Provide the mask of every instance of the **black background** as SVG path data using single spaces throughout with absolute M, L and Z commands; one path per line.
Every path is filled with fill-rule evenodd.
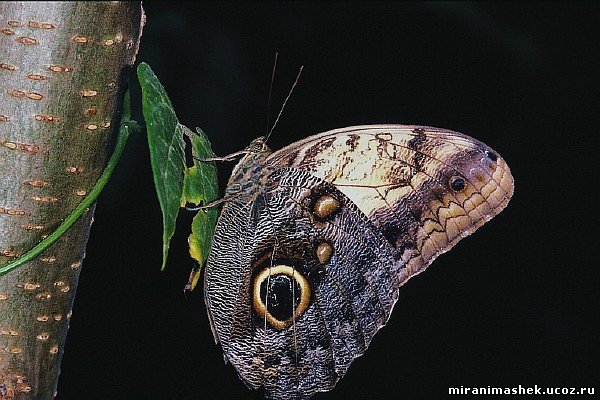
M 448 393 L 448 387 L 593 386 L 600 382 L 599 332 L 598 193 L 598 111 L 599 7 L 597 3 L 154 3 L 144 3 L 148 18 L 138 59 L 150 64 L 168 91 L 183 124 L 202 127 L 212 140 L 214 152 L 223 155 L 241 149 L 267 129 L 267 97 L 274 52 L 280 54 L 271 112 L 276 114 L 302 64 L 305 71 L 269 144 L 276 149 L 306 136 L 339 127 L 376 123 L 420 124 L 447 128 L 469 134 L 498 150 L 511 166 L 516 186 L 514 198 L 504 212 L 434 263 L 430 269 L 404 286 L 389 324 L 378 333 L 366 354 L 358 359 L 332 392 L 314 396 L 318 399 L 367 399 L 436 398 Z M 161 273 L 161 215 L 153 189 L 145 135 L 132 137 L 116 173 L 100 199 L 77 294 L 58 391 L 58 399 L 261 399 L 261 393 L 247 391 L 231 366 L 223 364 L 220 347 L 214 345 L 200 289 L 186 298 L 182 291 L 192 264 L 185 245 L 192 213 L 180 217 L 167 271 Z M 220 183 L 225 184 L 232 165 L 221 165 Z

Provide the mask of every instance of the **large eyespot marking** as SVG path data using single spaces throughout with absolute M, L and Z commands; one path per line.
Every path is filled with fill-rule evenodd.
M 300 317 L 306 310 L 310 303 L 311 293 L 309 283 L 302 273 L 288 265 L 277 265 L 272 267 L 267 266 L 254 278 L 253 289 L 253 306 L 260 318 L 266 318 L 269 325 L 277 329 L 282 330 L 292 325 L 294 319 Z
M 327 194 L 320 197 L 314 202 L 313 209 L 314 213 L 318 218 L 323 219 L 327 218 L 331 216 L 341 208 L 341 202 L 330 195 Z
M 466 187 L 466 183 L 464 179 L 460 177 L 456 176 L 455 176 L 451 178 L 449 182 L 450 186 L 453 191 L 461 191 Z

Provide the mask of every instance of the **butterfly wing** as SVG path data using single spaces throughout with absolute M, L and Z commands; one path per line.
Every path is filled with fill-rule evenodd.
M 345 373 L 354 358 L 362 354 L 379 328 L 385 323 L 397 297 L 399 270 L 403 265 L 393 247 L 386 241 L 363 213 L 342 193 L 329 183 L 301 170 L 284 168 L 275 170 L 270 176 L 271 186 L 251 202 L 231 202 L 224 207 L 215 236 L 219 238 L 213 245 L 205 274 L 205 290 L 206 302 L 213 320 L 216 334 L 222 345 L 226 359 L 232 363 L 248 386 L 255 389 L 265 386 L 266 397 L 276 399 L 305 399 L 316 392 L 330 390 Z M 336 209 L 328 215 L 315 215 L 318 200 L 329 195 L 336 203 Z M 222 236 L 220 226 L 229 233 Z M 286 303 L 286 297 L 298 300 Z M 275 295 L 269 297 L 268 290 Z
M 425 269 L 437 256 L 450 248 L 461 238 L 471 233 L 505 207 L 512 193 L 512 178 L 505 162 L 490 148 L 467 136 L 434 128 L 391 125 L 354 127 L 323 133 L 293 144 L 270 155 L 258 169 L 253 163 L 249 169 L 241 162 L 239 171 L 253 170 L 261 172 L 251 191 L 225 204 L 219 220 L 205 275 L 205 296 L 216 339 L 220 340 L 227 360 L 233 364 L 246 384 L 255 389 L 264 386 L 267 397 L 275 399 L 306 399 L 316 392 L 330 390 L 345 373 L 353 359 L 362 354 L 379 328 L 385 324 L 396 301 L 398 288 L 411 276 Z M 237 177 L 230 184 L 239 185 Z
M 300 169 L 331 183 L 357 205 L 360 210 L 381 230 L 386 238 L 400 252 L 407 267 L 403 277 L 404 281 L 425 269 L 439 255 L 451 249 L 460 239 L 469 235 L 505 208 L 513 193 L 513 178 L 505 161 L 490 147 L 464 134 L 432 127 L 396 125 L 371 125 L 344 128 L 327 132 L 299 141 L 272 154 L 266 161 L 273 166 Z

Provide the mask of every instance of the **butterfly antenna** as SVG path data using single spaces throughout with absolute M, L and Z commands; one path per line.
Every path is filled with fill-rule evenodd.
M 265 140 L 265 142 L 267 142 L 269 138 L 277 124 L 288 101 L 293 91 L 297 84 L 301 75 L 303 68 L 303 66 L 301 66 L 298 73 L 295 81 L 292 86 L 290 91 L 287 96 L 275 121 Z
M 268 304 L 269 292 L 271 276 L 271 272 L 273 267 L 275 251 L 276 251 L 277 242 L 276 242 L 272 252 L 268 275 L 267 280 L 267 288 L 265 298 L 265 308 L 264 323 L 264 327 L 266 333 L 267 327 L 267 320 Z
M 267 134 L 269 129 L 270 123 L 270 122 L 271 101 L 273 85 L 275 76 L 278 57 L 278 52 L 275 53 L 275 54 L 272 73 L 269 91 L 268 95 L 267 114 Z
M 292 318 L 293 334 L 294 344 L 295 362 L 296 384 L 296 389 L 299 390 L 299 379 L 298 358 L 298 347 L 296 327 L 296 321 L 295 316 L 296 312 L 295 295 L 295 285 L 291 282 L 292 300 Z M 294 266 L 292 266 L 292 278 L 295 282 L 295 273 L 296 271 Z

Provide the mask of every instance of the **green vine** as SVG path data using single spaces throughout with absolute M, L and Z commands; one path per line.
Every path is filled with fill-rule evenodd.
M 136 122 L 130 119 L 129 99 L 128 92 L 125 97 L 124 108 L 124 113 L 122 117 L 117 140 L 113 153 L 106 166 L 101 176 L 91 190 L 81 202 L 53 232 L 31 249 L 9 263 L 0 266 L 0 276 L 5 274 L 34 259 L 59 239 L 83 214 L 93 203 L 102 191 L 112 174 L 121 156 L 130 133 L 137 130 L 137 126 Z

